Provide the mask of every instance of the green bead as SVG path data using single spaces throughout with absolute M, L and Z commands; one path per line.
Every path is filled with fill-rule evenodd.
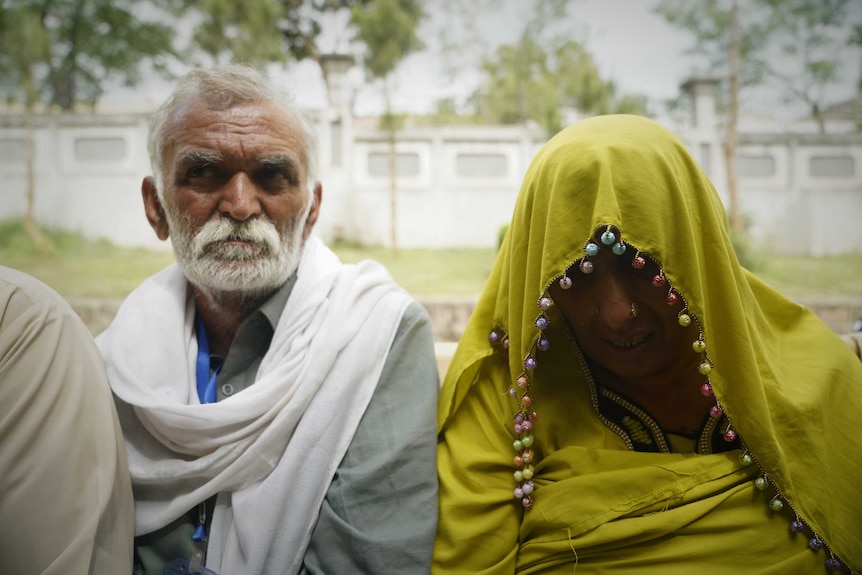
M 704 341 L 702 340 L 696 340 L 692 345 L 693 350 L 698 353 L 703 353 L 706 349 L 706 345 Z
M 762 491 L 766 489 L 768 485 L 768 484 L 767 480 L 763 477 L 758 477 L 755 481 L 755 485 L 758 489 Z
M 523 471 L 522 475 L 525 480 L 528 480 L 532 478 L 534 473 L 534 470 L 532 466 L 527 466 Z
M 521 442 L 524 448 L 528 448 L 532 446 L 534 441 L 534 437 L 531 435 L 525 435 L 521 440 Z
M 747 453 L 742 453 L 739 458 L 740 463 L 745 466 L 751 465 L 752 461 L 752 460 L 751 456 Z
M 707 362 L 702 362 L 698 367 L 698 372 L 703 375 L 706 375 L 710 373 L 712 369 L 712 366 Z
M 519 482 L 523 481 L 524 477 L 524 474 L 519 470 L 514 472 L 513 476 L 515 481 Z
M 691 319 L 689 315 L 684 313 L 678 317 L 678 322 L 680 326 L 684 327 L 688 327 L 691 323 Z
M 513 448 L 516 452 L 520 452 L 523 448 L 524 447 L 523 442 L 522 440 L 515 440 L 513 443 Z
M 774 511 L 781 511 L 783 508 L 784 504 L 782 500 L 777 497 L 772 499 L 769 503 L 769 507 Z

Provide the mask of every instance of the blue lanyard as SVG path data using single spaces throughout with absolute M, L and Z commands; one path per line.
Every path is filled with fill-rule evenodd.
M 196 382 L 199 399 L 202 404 L 216 402 L 217 398 L 216 391 L 216 377 L 221 366 L 211 372 L 210 365 L 210 357 L 206 330 L 202 320 L 197 314 L 195 320 L 198 349 L 196 368 Z

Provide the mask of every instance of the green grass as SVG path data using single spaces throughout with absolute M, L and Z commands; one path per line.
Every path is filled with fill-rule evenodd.
M 105 241 L 87 241 L 78 234 L 46 230 L 50 245 L 44 249 L 36 249 L 18 221 L 0 222 L 0 264 L 15 268 L 37 277 L 68 298 L 122 298 L 147 277 L 171 263 L 173 259 L 171 252 L 122 248 Z M 474 298 L 478 296 L 493 265 L 496 249 L 420 249 L 402 250 L 395 256 L 386 248 L 363 247 L 350 244 L 336 244 L 333 248 L 346 263 L 372 258 L 385 265 L 396 280 L 418 299 L 445 298 Z M 760 254 L 757 275 L 793 299 L 805 301 L 862 300 L 862 253 L 834 257 L 814 258 Z

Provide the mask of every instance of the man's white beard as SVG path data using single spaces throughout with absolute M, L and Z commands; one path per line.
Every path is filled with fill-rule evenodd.
M 209 220 L 194 234 L 188 214 L 174 214 L 171 208 L 165 210 L 176 260 L 189 282 L 208 292 L 211 297 L 229 293 L 239 293 L 248 298 L 269 294 L 284 284 L 297 267 L 302 253 L 304 223 L 314 200 L 310 197 L 305 209 L 287 223 L 281 235 L 271 221 L 259 218 L 254 218 L 241 222 L 225 217 L 219 217 Z M 252 245 L 231 245 L 224 243 L 227 239 L 249 241 Z

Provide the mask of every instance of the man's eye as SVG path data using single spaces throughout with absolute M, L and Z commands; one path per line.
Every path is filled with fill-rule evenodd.
M 275 168 L 269 168 L 258 171 L 257 177 L 261 182 L 265 182 L 290 185 L 297 185 L 298 181 L 294 174 L 287 170 Z
M 189 178 L 202 178 L 211 177 L 215 175 L 215 171 L 213 167 L 206 165 L 201 166 L 197 166 L 192 168 L 186 173 Z

